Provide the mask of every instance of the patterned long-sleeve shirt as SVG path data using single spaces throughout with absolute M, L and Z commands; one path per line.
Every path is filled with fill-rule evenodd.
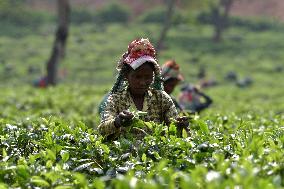
M 109 96 L 106 102 L 104 110 L 101 114 L 101 122 L 98 129 L 101 134 L 106 137 L 110 135 L 118 136 L 121 134 L 122 128 L 116 128 L 114 124 L 115 118 L 118 114 L 124 110 L 133 109 L 137 109 L 131 96 L 128 89 L 125 89 L 121 91 L 110 95 Z M 148 113 L 144 117 L 144 121 L 153 121 L 159 123 L 163 123 L 161 122 L 168 123 L 171 118 L 176 118 L 178 113 L 174 104 L 170 96 L 166 92 L 158 90 L 150 89 L 146 92 L 144 99 L 142 112 L 143 111 Z

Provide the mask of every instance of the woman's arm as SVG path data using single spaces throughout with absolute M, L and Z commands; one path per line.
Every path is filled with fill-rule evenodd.
M 201 96 L 205 99 L 205 102 L 203 103 L 199 103 L 201 104 L 196 105 L 195 109 L 198 113 L 199 112 L 208 107 L 212 104 L 213 100 L 208 96 L 205 94 L 199 91 L 197 91 L 197 94 Z
M 111 95 L 107 98 L 106 102 L 105 107 L 101 114 L 101 122 L 99 126 L 98 125 L 98 130 L 102 135 L 106 137 L 109 135 L 115 134 L 116 133 L 120 133 L 120 127 L 116 127 L 115 123 L 115 119 L 118 114 L 117 115 L 116 108 L 116 104 L 114 100 L 112 95 Z

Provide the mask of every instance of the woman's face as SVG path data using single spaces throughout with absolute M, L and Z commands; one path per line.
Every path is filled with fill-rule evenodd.
M 132 95 L 140 95 L 138 96 L 144 95 L 153 81 L 153 66 L 150 64 L 152 63 L 147 63 L 143 64 L 138 68 L 135 70 L 131 69 L 127 74 L 126 77 L 128 81 L 129 85 L 129 88 Z
M 170 79 L 164 82 L 164 89 L 167 94 L 171 94 L 174 90 L 175 87 L 179 84 L 179 80 L 177 79 Z

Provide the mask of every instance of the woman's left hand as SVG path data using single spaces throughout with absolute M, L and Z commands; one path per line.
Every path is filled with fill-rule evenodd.
M 182 117 L 177 117 L 176 120 L 177 131 L 177 135 L 178 137 L 182 137 L 182 132 L 184 128 L 187 133 L 189 132 L 189 127 L 188 129 L 189 123 L 189 117 L 185 116 L 180 116 Z
M 183 128 L 187 129 L 187 128 L 189 125 L 189 117 L 185 116 L 180 116 L 182 117 L 177 117 L 176 119 L 177 123 L 176 123 L 178 128 Z

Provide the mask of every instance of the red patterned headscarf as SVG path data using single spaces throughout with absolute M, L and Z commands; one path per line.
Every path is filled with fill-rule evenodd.
M 131 66 L 134 70 L 141 66 L 142 64 L 146 62 L 152 62 L 156 70 L 160 72 L 160 67 L 157 62 L 158 62 L 156 58 L 156 52 L 153 46 L 148 39 L 141 38 L 133 41 L 128 45 L 128 49 L 126 53 L 124 53 L 122 57 L 118 63 L 117 68 L 119 70 L 122 68 L 123 64 L 127 64 Z
M 125 87 L 126 83 L 124 75 L 124 71 L 125 65 L 129 65 L 131 68 L 135 70 L 142 65 L 147 62 L 151 62 L 153 64 L 155 77 L 153 82 L 152 87 L 157 90 L 163 90 L 163 88 L 161 76 L 161 69 L 156 58 L 156 53 L 155 49 L 148 39 L 141 38 L 135 40 L 131 42 L 128 46 L 127 52 L 124 53 L 121 58 L 118 62 L 117 65 L 117 69 L 119 72 L 117 79 L 112 89 L 111 88 L 111 93 L 114 93 L 119 90 Z
M 177 79 L 180 81 L 183 81 L 184 79 L 181 73 L 180 74 L 180 69 L 178 64 L 174 61 L 176 60 L 169 60 L 165 62 L 165 63 L 162 67 L 162 74 L 161 72 L 163 79 L 164 77 L 164 81 L 165 81 L 172 78 Z

